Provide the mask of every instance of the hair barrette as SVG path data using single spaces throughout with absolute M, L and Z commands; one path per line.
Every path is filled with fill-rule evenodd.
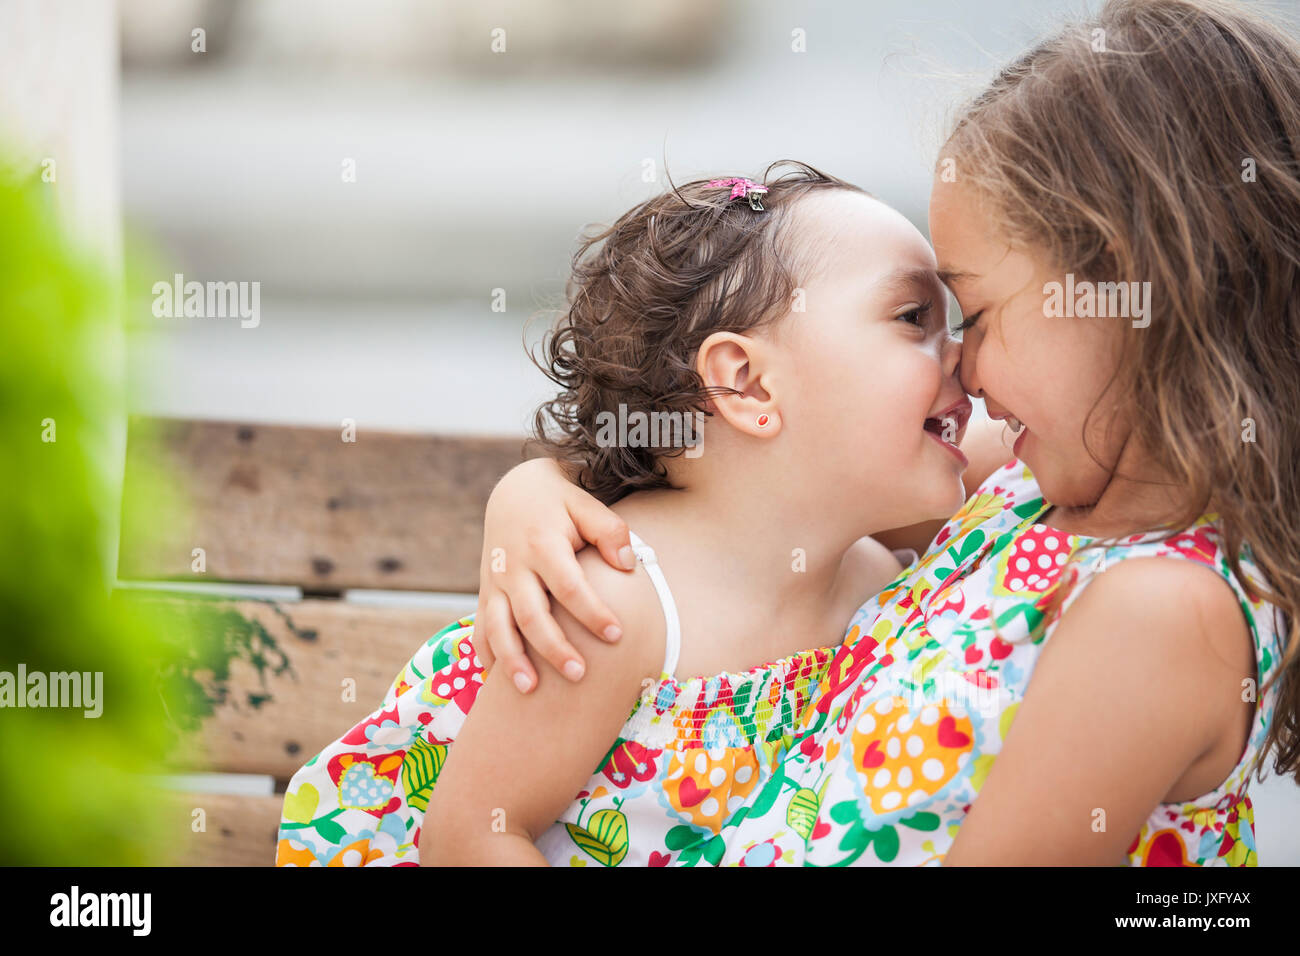
M 730 200 L 738 198 L 746 198 L 751 208 L 756 211 L 765 211 L 759 196 L 768 191 L 767 187 L 746 178 L 732 178 L 711 180 L 705 188 L 720 188 L 731 187 Z

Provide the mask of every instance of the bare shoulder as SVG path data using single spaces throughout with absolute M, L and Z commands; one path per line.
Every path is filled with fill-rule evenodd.
M 1066 617 L 1078 609 L 1094 618 L 1109 618 L 1125 630 L 1141 630 L 1152 638 L 1134 649 L 1134 653 L 1160 655 L 1175 652 L 1209 663 L 1235 667 L 1248 658 L 1253 669 L 1254 660 L 1253 645 L 1234 590 L 1217 571 L 1190 560 L 1173 558 L 1145 557 L 1123 560 L 1097 576 Z
M 587 546 L 575 556 L 594 592 L 605 602 L 621 623 L 624 635 L 612 645 L 590 632 L 566 611 L 558 601 L 551 599 L 552 614 L 580 655 L 589 662 L 593 652 L 604 657 L 612 657 L 615 662 L 612 666 L 619 672 L 658 675 L 664 658 L 666 631 L 663 611 L 653 584 L 644 568 L 639 565 L 631 572 L 614 569 L 605 562 L 596 547 Z
M 1127 682 L 1115 676 L 1120 668 L 1143 682 L 1143 697 L 1170 715 L 1200 723 L 1208 746 L 1224 732 L 1224 717 L 1239 710 L 1242 680 L 1256 677 L 1254 646 L 1233 590 L 1217 571 L 1189 560 L 1153 557 L 1124 559 L 1095 577 L 1062 617 L 1039 665 L 1051 665 L 1049 657 L 1065 661 L 1076 678 L 1091 681 L 1099 693 L 1126 693 Z

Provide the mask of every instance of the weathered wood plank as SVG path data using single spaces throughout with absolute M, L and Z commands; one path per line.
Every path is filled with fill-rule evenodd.
M 164 794 L 162 802 L 168 849 L 162 865 L 197 866 L 274 866 L 276 854 L 276 843 L 283 797 L 177 792 Z M 201 821 L 202 829 L 196 832 L 197 821 Z
M 497 479 L 523 458 L 523 439 L 431 436 L 356 430 L 356 442 L 342 441 L 342 430 L 214 422 L 138 419 L 132 422 L 127 454 L 119 577 L 123 579 L 169 579 L 298 585 L 315 592 L 360 588 L 477 591 L 483 509 Z M 177 517 L 161 519 L 149 476 L 158 472 L 189 501 Z M 195 573 L 193 551 L 202 548 L 206 570 Z
M 357 606 L 330 600 L 308 600 L 280 605 L 254 601 L 230 602 L 243 616 L 259 622 L 288 659 L 292 671 L 262 680 L 253 665 L 238 658 L 231 663 L 229 701 L 204 720 L 200 730 L 183 741 L 170 759 L 176 772 L 192 770 L 268 774 L 283 782 L 317 752 L 376 709 L 401 668 L 428 638 L 460 614 L 416 609 Z M 248 701 L 249 694 L 270 694 L 271 699 L 253 707 Z

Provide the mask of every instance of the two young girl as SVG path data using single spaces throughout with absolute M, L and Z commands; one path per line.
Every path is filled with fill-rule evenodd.
M 950 335 L 932 249 L 905 217 L 848 184 L 798 164 L 762 185 L 746 179 L 700 180 L 649 200 L 585 243 L 576 258 L 568 312 L 547 345 L 546 370 L 564 389 L 538 416 L 547 443 L 636 530 L 631 542 L 642 569 L 631 577 L 584 556 L 587 572 L 627 626 L 623 646 L 607 649 L 561 613 L 565 634 L 587 648 L 591 673 L 576 688 L 554 676 L 526 697 L 500 679 L 485 681 L 468 619 L 436 635 L 400 675 L 381 708 L 294 776 L 286 807 L 296 806 L 304 790 L 320 799 L 311 817 L 284 821 L 278 861 L 653 865 L 686 858 L 719 861 L 722 825 L 764 781 L 772 757 L 789 739 L 860 601 L 896 576 L 901 564 L 867 533 L 942 516 L 961 504 L 964 457 L 956 444 L 972 407 L 955 375 L 960 346 Z M 662 425 L 653 432 L 602 427 L 638 418 Z M 877 357 L 877 374 L 860 375 L 859 355 Z M 693 413 L 704 406 L 713 416 L 699 433 Z M 828 457 L 826 449 L 848 442 L 854 454 Z
M 284 822 L 278 862 L 414 862 L 416 829 L 424 862 L 777 863 L 1255 863 L 1248 777 L 1274 747 L 1279 773 L 1300 765 L 1300 671 L 1295 634 L 1300 603 L 1300 427 L 1291 413 L 1300 401 L 1300 51 L 1282 32 L 1233 7 L 1179 0 L 1121 2 L 1035 46 L 965 109 L 940 157 L 930 210 L 938 270 L 962 305 L 961 383 L 1016 433 L 1014 459 L 988 477 L 914 564 L 896 576 L 883 547 L 859 535 L 914 523 L 955 502 L 959 461 L 950 448 L 966 412 L 950 382 L 956 350 L 925 310 L 943 311 L 928 257 L 882 207 L 838 182 L 791 191 L 772 182 L 761 212 L 730 198 L 702 235 L 686 210 L 700 191 L 646 213 L 644 258 L 627 246 L 583 271 L 554 364 L 562 386 L 553 450 L 615 513 L 567 483 L 558 465 L 531 461 L 503 480 L 489 505 L 479 633 L 435 638 L 436 660 L 415 659 L 377 712 L 298 773 L 288 796 L 311 790 L 343 813 Z M 701 455 L 592 445 L 592 415 L 627 395 L 631 406 L 709 411 Z M 515 624 L 552 662 L 585 656 L 590 672 L 570 685 L 549 672 L 522 696 L 501 677 L 530 674 Z M 630 575 L 570 546 L 582 535 L 615 565 L 632 526 L 644 568 Z M 1127 314 L 1120 289 L 1150 282 L 1147 318 Z M 831 628 L 885 577 L 893 580 L 857 611 L 838 649 Z M 1049 288 L 1083 289 L 1067 314 L 1049 306 Z M 929 529 L 918 526 L 880 539 L 925 547 Z M 733 297 L 758 289 L 760 308 L 732 311 Z M 623 724 L 640 673 L 657 673 Z M 598 773 L 567 798 L 585 759 Z M 543 582 L 557 595 L 553 622 L 540 598 Z M 773 258 L 741 253 L 774 242 Z

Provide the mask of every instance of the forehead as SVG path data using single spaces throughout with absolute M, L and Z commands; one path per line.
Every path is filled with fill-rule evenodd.
M 1009 288 L 1033 283 L 1035 275 L 1050 268 L 1030 249 L 1012 242 L 998 226 L 999 218 L 996 208 L 974 187 L 960 183 L 944 183 L 936 177 L 930 197 L 929 224 L 940 276 L 959 296 L 975 282 L 984 287 Z
M 958 183 L 946 183 L 936 177 L 931 191 L 929 209 L 929 228 L 939 269 L 946 282 L 951 278 L 960 278 L 969 272 L 988 267 L 990 258 L 1006 251 L 1006 244 L 993 241 L 987 227 L 992 218 L 973 192 Z
M 851 272 L 858 282 L 876 282 L 905 271 L 933 273 L 936 267 L 935 253 L 923 236 L 902 214 L 876 199 L 846 190 L 833 190 L 804 196 L 793 212 L 795 241 L 803 248 L 820 276 L 831 276 L 840 272 Z

